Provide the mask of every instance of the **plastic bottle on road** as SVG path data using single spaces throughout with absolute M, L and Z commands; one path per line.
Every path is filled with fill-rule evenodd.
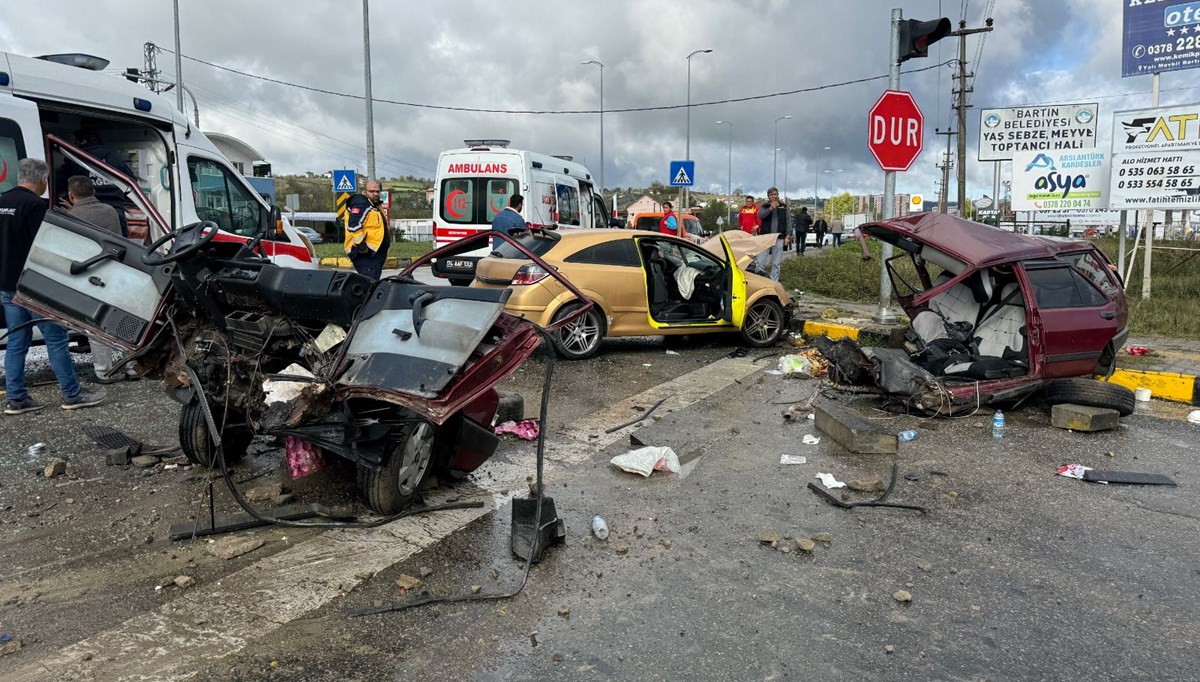
M 897 434 L 898 440 L 901 442 L 906 442 L 914 440 L 917 436 L 917 431 L 914 429 L 908 429 Z
M 595 515 L 592 520 L 592 529 L 596 537 L 601 540 L 607 539 L 609 535 L 609 530 L 604 518 L 598 515 Z
M 1001 439 L 1004 437 L 1005 427 L 1005 417 L 1001 410 L 997 410 L 993 416 L 992 425 L 992 433 L 994 439 Z

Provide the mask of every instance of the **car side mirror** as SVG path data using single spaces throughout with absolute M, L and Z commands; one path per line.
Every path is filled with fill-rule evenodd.
M 271 223 L 274 227 L 275 234 L 280 235 L 284 234 L 284 226 L 281 211 L 278 205 L 272 204 L 270 213 Z

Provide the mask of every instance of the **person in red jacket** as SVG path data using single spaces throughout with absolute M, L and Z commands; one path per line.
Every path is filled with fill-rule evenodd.
M 659 229 L 661 233 L 678 236 L 678 220 L 673 210 L 672 203 L 668 201 L 662 203 L 664 215 L 660 220 Z
M 750 234 L 758 234 L 761 226 L 761 221 L 758 215 L 759 208 L 755 203 L 753 196 L 747 194 L 744 205 L 740 208 L 738 219 L 740 229 Z

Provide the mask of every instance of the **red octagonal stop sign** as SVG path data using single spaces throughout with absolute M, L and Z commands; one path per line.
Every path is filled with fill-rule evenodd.
M 905 91 L 886 90 L 870 110 L 868 118 L 868 146 L 883 171 L 907 171 L 922 150 L 923 138 L 923 116 L 911 94 Z

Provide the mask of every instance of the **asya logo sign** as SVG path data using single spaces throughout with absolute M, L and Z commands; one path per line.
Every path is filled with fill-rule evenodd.
M 1046 171 L 1035 179 L 1033 186 L 1036 193 L 1055 195 L 1055 198 L 1066 199 L 1076 190 L 1083 191 L 1087 189 L 1090 173 L 1084 172 L 1071 173 L 1071 171 L 1099 168 L 1104 164 L 1104 153 L 1069 154 L 1060 156 L 1057 163 L 1051 156 L 1040 152 L 1025 166 L 1025 172 L 1036 171 Z M 1062 166 L 1061 172 L 1058 166 Z M 1088 196 L 1094 193 L 1088 192 Z

